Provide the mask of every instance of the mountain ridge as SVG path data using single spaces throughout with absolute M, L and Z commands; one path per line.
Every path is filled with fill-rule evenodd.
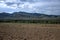
M 23 12 L 17 12 L 11 13 L 13 14 L 2 12 L 4 13 L 0 13 L 0 19 L 19 19 L 17 20 L 21 19 L 25 19 L 23 20 L 27 19 L 25 20 L 30 19 L 28 20 L 33 19 L 37 20 L 38 18 L 38 20 L 41 19 L 55 19 L 59 18 L 60 20 L 60 15 L 49 15 L 37 13 L 33 13 Z

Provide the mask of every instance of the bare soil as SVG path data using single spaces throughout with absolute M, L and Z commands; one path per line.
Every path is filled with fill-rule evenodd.
M 60 24 L 29 24 L 25 23 L 27 24 L 23 23 L 0 23 L 0 40 L 60 40 Z

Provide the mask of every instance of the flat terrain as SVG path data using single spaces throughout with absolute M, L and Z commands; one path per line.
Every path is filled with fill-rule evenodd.
M 22 23 L 0 23 L 0 40 L 60 40 L 60 24 L 34 24 L 30 23 L 32 24 Z

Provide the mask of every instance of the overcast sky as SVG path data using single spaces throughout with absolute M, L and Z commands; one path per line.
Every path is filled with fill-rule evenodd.
M 21 11 L 28 12 L 29 12 L 36 13 L 34 12 L 39 13 L 49 14 L 52 15 L 50 14 L 56 15 L 60 15 L 60 0 L 0 0 L 0 12 L 10 12 L 8 13 Z

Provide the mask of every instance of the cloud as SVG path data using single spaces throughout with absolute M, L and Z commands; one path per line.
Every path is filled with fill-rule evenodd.
M 60 0 L 0 0 L 0 9 L 3 9 L 1 10 L 0 11 L 1 12 L 5 12 L 3 11 L 8 12 L 20 11 L 31 12 L 35 12 L 39 13 L 52 14 L 59 14 L 60 12 Z M 9 10 L 10 11 L 8 11 L 8 10 Z
M 17 0 L 5 0 L 5 2 L 17 2 Z

